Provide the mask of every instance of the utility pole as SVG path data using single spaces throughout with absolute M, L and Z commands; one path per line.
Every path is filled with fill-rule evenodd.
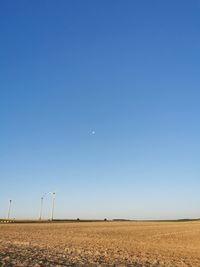
M 10 218 L 10 214 L 11 208 L 12 200 L 9 200 L 8 213 L 7 219 L 9 220 Z

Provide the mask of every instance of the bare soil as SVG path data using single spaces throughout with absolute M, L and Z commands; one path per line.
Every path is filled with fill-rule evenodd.
M 179 266 L 200 266 L 200 222 L 105 222 L 71 223 L 15 224 L 0 224 L 0 266 L 32 266 L 36 267 L 43 266 L 137 266 L 168 266 L 172 267 Z

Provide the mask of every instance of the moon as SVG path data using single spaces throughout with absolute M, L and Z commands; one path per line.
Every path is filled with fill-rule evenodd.
M 96 132 L 94 130 L 90 133 L 93 135 L 95 135 Z

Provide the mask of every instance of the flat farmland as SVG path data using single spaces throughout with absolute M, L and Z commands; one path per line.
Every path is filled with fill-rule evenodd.
M 36 267 L 43 266 L 196 266 L 200 267 L 200 222 L 194 222 L 94 222 L 56 223 L 0 224 L 0 266 L 32 266 Z

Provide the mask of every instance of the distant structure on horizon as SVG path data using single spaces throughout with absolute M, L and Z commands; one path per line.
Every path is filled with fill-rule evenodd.
M 51 214 L 51 218 L 52 222 L 54 218 L 54 213 L 55 201 L 56 193 L 54 192 L 49 192 L 45 194 L 41 197 L 40 211 L 39 220 L 42 220 L 43 204 L 44 198 L 49 195 L 53 196 L 52 197 L 52 201 Z

